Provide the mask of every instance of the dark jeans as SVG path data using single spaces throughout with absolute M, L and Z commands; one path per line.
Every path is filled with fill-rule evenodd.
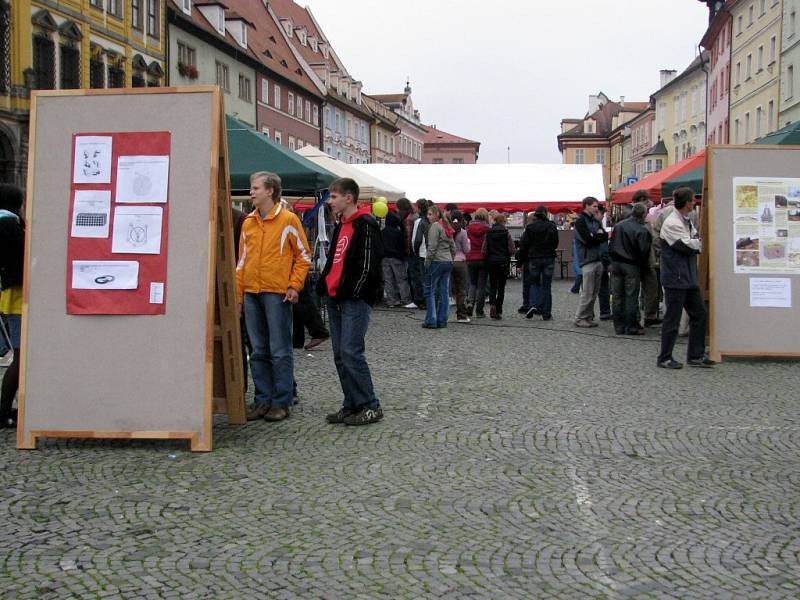
M 644 308 L 644 315 L 645 319 L 657 319 L 659 316 L 659 305 L 661 298 L 661 291 L 660 280 L 658 270 L 652 267 L 642 270 L 642 292 Z
M 475 308 L 476 314 L 483 314 L 486 297 L 487 273 L 485 266 L 484 261 L 467 261 L 467 266 L 470 286 L 468 303 Z
M 426 315 L 424 323 L 429 326 L 433 326 L 442 328 L 447 326 L 449 306 L 449 283 L 453 265 L 452 261 L 434 261 L 428 266 L 427 279 Z
M 552 316 L 552 299 L 551 286 L 554 272 L 555 258 L 535 258 L 528 261 L 526 272 L 529 272 L 529 279 L 531 287 L 528 306 L 538 308 L 543 318 L 549 320 Z
M 509 271 L 509 263 L 503 263 L 501 264 L 488 264 L 487 268 L 489 279 L 490 292 L 489 293 L 489 302 L 490 306 L 494 306 L 497 314 L 501 316 L 504 300 L 504 296 L 506 283 Z
M 454 261 L 453 265 L 453 269 L 451 277 L 452 281 L 452 293 L 456 302 L 456 317 L 462 319 L 468 316 L 465 299 L 466 299 L 468 273 L 465 261 Z
M 638 266 L 620 262 L 612 262 L 611 271 L 611 285 L 613 296 L 613 317 L 615 331 L 629 333 L 640 329 L 639 299 L 641 276 L 641 270 Z
M 531 288 L 532 284 L 528 266 L 528 264 L 522 265 L 522 302 L 521 309 L 527 309 L 534 305 L 531 304 Z
M 425 294 L 423 281 L 424 265 L 424 260 L 416 256 L 411 256 L 406 258 L 408 269 L 409 280 L 413 301 L 419 306 L 424 306 L 425 300 Z
M 661 349 L 658 359 L 658 363 L 671 359 L 673 350 L 678 334 L 682 311 L 685 309 L 689 317 L 689 335 L 687 355 L 687 360 L 701 359 L 705 355 L 706 313 L 705 305 L 699 289 L 687 289 L 665 288 L 666 311 L 662 325 L 661 338 Z
M 270 293 L 244 293 L 244 307 L 247 330 L 253 349 L 250 359 L 250 365 L 255 388 L 254 398 L 255 404 L 275 407 L 288 408 L 292 406 L 293 383 L 292 316 L 292 304 L 284 301 L 284 294 Z
M 343 405 L 346 410 L 359 411 L 365 408 L 377 408 L 381 405 L 375 395 L 370 371 L 365 356 L 365 339 L 372 309 L 364 300 L 345 300 L 338 303 L 335 299 L 327 298 L 327 303 L 334 360 L 343 394 Z
M 602 272 L 600 286 L 598 294 L 599 308 L 600 316 L 603 317 L 611 315 L 611 296 L 609 272 L 606 264 L 604 264 Z

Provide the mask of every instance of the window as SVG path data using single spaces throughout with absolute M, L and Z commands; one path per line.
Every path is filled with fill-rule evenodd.
M 147 0 L 147 32 L 151 37 L 158 38 L 160 37 L 159 6 L 159 0 Z
M 760 106 L 756 108 L 755 123 L 755 138 L 761 137 L 761 127 L 762 113 L 762 109 Z
M 595 163 L 598 164 L 604 164 L 605 162 L 605 150 L 603 149 L 596 149 L 595 154 Z
M 463 158 L 453 158 L 452 160 L 452 164 L 463 164 Z
M 266 104 L 269 102 L 268 95 L 269 97 L 269 81 L 265 79 L 261 79 L 261 101 Z
M 319 112 L 318 107 L 319 106 L 315 105 L 312 108 L 312 121 L 314 125 L 318 126 L 319 124 Z
M 788 31 L 787 33 L 787 37 L 790 38 L 796 33 L 796 11 L 793 10 L 790 14 Z
M 303 118 L 303 99 L 299 96 L 297 96 L 296 101 L 297 99 L 296 106 L 296 114 L 297 118 L 302 120 Z
M 182 0 L 180 1 L 181 7 L 184 13 L 191 15 L 191 0 Z
M 740 85 L 741 77 L 741 63 L 737 61 L 736 66 L 736 77 L 735 81 L 737 86 Z
M 105 88 L 105 65 L 102 56 L 98 55 L 91 58 L 89 67 L 90 69 L 90 87 L 94 89 L 101 89 Z
M 290 135 L 288 138 L 288 146 L 290 150 L 296 150 L 296 141 L 294 137 Z
M 674 122 L 677 122 L 676 123 L 680 121 L 680 97 L 678 96 L 674 96 L 673 98 L 674 110 Z
M 196 50 L 193 48 L 181 42 L 178 42 L 178 61 L 184 65 L 189 66 L 196 66 Z
M 107 73 L 108 88 L 123 88 L 125 81 L 125 73 L 123 67 L 108 64 Z
M 766 11 L 766 0 L 760 0 L 760 11 L 759 16 L 764 16 Z
M 35 75 L 35 85 L 36 89 L 55 89 L 55 44 L 51 39 L 42 35 L 35 35 L 33 38 L 33 67 Z
M 584 149 L 576 149 L 575 154 L 575 164 L 584 164 L 585 157 L 584 154 Z
M 739 15 L 737 21 L 737 35 L 741 34 L 743 30 L 743 16 Z
M 264 134 L 269 140 L 270 135 L 270 131 L 268 127 L 262 127 L 262 134 Z
M 294 114 L 294 95 L 292 92 L 288 92 L 287 98 L 287 102 L 288 114 L 293 116 Z
M 772 125 L 774 116 L 774 101 L 770 100 L 768 104 L 767 128 L 767 133 L 771 133 L 773 129 Z
M 754 6 L 752 5 L 751 4 L 748 10 L 748 27 L 752 25 L 753 24 L 754 14 Z
M 769 57 L 770 63 L 771 65 L 774 61 L 775 63 L 776 49 L 776 36 L 772 36 L 770 40 L 770 53 Z
M 226 92 L 230 92 L 230 88 L 229 73 L 228 66 L 216 60 L 216 84 L 222 87 Z
M 281 89 L 279 85 L 275 84 L 274 87 L 274 98 L 273 96 L 274 107 L 279 110 L 281 109 Z
M 134 29 L 141 30 L 143 26 L 142 17 L 141 4 L 142 0 L 131 0 L 131 24 Z
M 134 70 L 132 74 L 132 87 L 136 88 L 139 87 L 146 87 L 146 83 L 143 71 L 139 70 Z
M 276 129 L 274 135 L 274 141 L 279 144 L 283 143 L 282 142 L 282 133 L 281 131 Z
M 240 72 L 239 77 L 239 98 L 249 103 L 252 102 L 251 93 L 251 80 L 242 74 Z
M 107 12 L 115 17 L 122 18 L 122 0 L 106 0 Z
M 60 89 L 76 89 L 81 87 L 80 58 L 80 50 L 72 44 L 60 44 Z
M 749 144 L 750 140 L 750 112 L 745 113 L 744 128 L 744 142 Z
M 757 72 L 759 72 L 763 70 L 763 66 L 764 46 L 762 45 L 758 47 L 757 56 Z
M 688 93 L 684 92 L 681 97 L 681 121 L 685 121 L 686 120 L 687 112 L 687 94 Z
M 793 97 L 794 79 L 793 72 L 794 74 L 793 65 L 789 65 L 787 68 L 786 83 L 786 99 L 789 99 Z
M 734 124 L 734 144 L 739 144 L 740 138 L 740 123 L 739 119 L 735 119 Z
M 432 164 L 443 164 L 443 159 L 441 158 L 435 158 L 432 160 Z
M 305 100 L 305 117 L 306 121 L 311 121 L 312 119 L 311 108 L 311 104 L 309 100 Z
M 663 159 L 656 159 L 655 162 L 655 170 L 658 171 L 662 169 L 663 167 Z
M 748 54 L 746 60 L 746 80 L 750 79 L 752 76 L 752 54 Z
M 651 172 L 652 170 L 652 159 L 646 159 L 645 164 L 645 171 L 647 172 Z

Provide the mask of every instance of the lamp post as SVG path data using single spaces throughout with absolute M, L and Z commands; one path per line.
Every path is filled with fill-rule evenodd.
M 507 163 L 510 164 L 510 146 L 507 146 Z

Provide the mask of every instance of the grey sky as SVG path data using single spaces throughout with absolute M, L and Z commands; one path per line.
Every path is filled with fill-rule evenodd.
M 588 95 L 601 90 L 616 101 L 622 94 L 629 101 L 646 101 L 658 87 L 660 69 L 684 70 L 696 54 L 699 41 L 706 28 L 708 15 L 705 5 L 695 0 L 406 0 L 295 0 L 309 6 L 351 75 L 364 83 L 364 90 L 369 94 L 402 92 L 407 75 L 411 78 L 414 104 L 421 112 L 423 122 L 481 142 L 480 163 L 507 162 L 506 146 L 511 146 L 511 162 L 561 162 L 555 139 L 562 117 L 582 117 L 587 109 Z

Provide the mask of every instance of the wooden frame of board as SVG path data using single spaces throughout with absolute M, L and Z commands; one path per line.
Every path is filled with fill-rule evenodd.
M 151 439 L 187 439 L 193 452 L 212 450 L 212 414 L 214 407 L 228 413 L 231 424 L 245 423 L 239 320 L 236 310 L 232 220 L 230 206 L 225 125 L 221 90 L 216 86 L 50 91 L 32 93 L 26 212 L 26 234 L 17 448 L 34 449 L 40 437 Z M 68 205 L 72 166 L 67 162 L 73 133 L 147 131 L 171 131 L 169 199 L 172 216 L 168 228 L 169 258 L 166 287 L 166 315 L 151 316 L 67 315 L 64 306 L 66 267 L 63 250 L 68 234 Z

